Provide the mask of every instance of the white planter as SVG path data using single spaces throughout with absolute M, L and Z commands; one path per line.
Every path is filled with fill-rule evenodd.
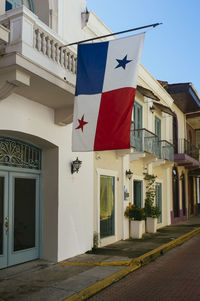
M 142 238 L 143 232 L 144 234 L 145 225 L 145 221 L 141 220 L 143 221 L 131 220 L 130 234 L 131 238 L 135 238 L 138 239 Z
M 143 223 L 142 228 L 142 233 L 143 235 L 146 231 L 146 229 L 145 220 L 142 220 L 142 225 Z
M 157 229 L 157 218 L 155 218 L 147 217 L 146 221 L 147 231 L 149 233 L 156 233 Z

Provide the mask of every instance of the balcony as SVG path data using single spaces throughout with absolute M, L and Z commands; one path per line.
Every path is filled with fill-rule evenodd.
M 131 130 L 131 147 L 135 148 L 134 149 L 134 153 L 130 156 L 132 156 L 132 160 L 135 160 L 141 158 L 145 158 L 147 164 L 152 163 L 156 166 L 162 165 L 167 163 L 167 161 L 174 161 L 174 146 L 169 142 L 165 140 L 161 140 L 160 142 L 158 136 L 148 130 L 143 128 L 144 129 L 141 129 Z
M 178 165 L 183 166 L 189 169 L 198 168 L 200 167 L 199 156 L 199 149 L 190 143 L 188 140 L 184 139 L 179 139 L 178 144 L 178 153 L 174 155 L 174 161 L 178 163 Z
M 0 43 L 0 53 L 2 54 L 0 62 L 0 75 L 1 79 L 0 88 L 0 98 L 4 99 L 10 94 L 14 92 L 51 108 L 55 109 L 55 122 L 58 124 L 67 124 L 72 120 L 76 73 L 76 54 L 73 48 L 59 48 L 67 43 L 62 41 L 58 35 L 45 24 L 34 14 L 24 6 L 20 7 L 9 11 L 4 15 L 0 16 L 0 25 L 10 31 L 10 38 L 8 43 Z
M 139 129 L 131 130 L 131 147 L 134 147 L 136 153 L 137 152 L 145 152 L 153 155 L 156 157 L 160 158 L 161 156 L 161 145 L 159 141 L 157 136 L 153 133 L 146 129 L 142 128 L 143 129 Z
M 170 161 L 174 161 L 174 148 L 173 144 L 172 144 L 169 142 L 165 140 L 162 140 L 160 141 L 161 145 L 161 159 Z

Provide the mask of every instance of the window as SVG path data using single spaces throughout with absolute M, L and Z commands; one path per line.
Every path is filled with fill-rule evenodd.
M 132 121 L 133 128 L 132 126 L 133 131 L 134 147 L 135 147 L 137 151 L 142 151 L 143 145 L 142 143 L 143 139 L 143 131 L 141 131 L 143 123 L 142 118 L 142 107 L 139 103 L 135 102 L 134 104 L 133 113 L 133 123 Z
M 26 6 L 29 9 L 34 12 L 34 5 L 33 0 L 6 0 L 6 11 L 13 9 L 14 9 L 21 6 L 22 5 Z
M 157 117 L 155 115 L 155 133 L 158 137 L 160 141 L 161 139 L 161 120 Z
M 161 158 L 161 145 L 158 141 L 161 141 L 161 119 L 159 119 L 159 118 L 155 116 L 155 133 L 158 138 L 158 140 L 157 142 L 156 140 L 155 146 L 156 150 L 156 154 L 158 154 L 158 157 Z
M 133 119 L 134 129 L 141 129 L 142 127 L 142 106 L 138 103 L 135 101 L 133 109 Z
M 115 234 L 114 222 L 115 222 L 114 216 L 115 214 L 114 210 L 115 206 L 115 177 L 102 175 L 100 177 L 100 237 L 102 238 L 110 236 Z
M 11 3 L 7 1 L 6 2 L 6 11 L 11 10 L 13 8 Z
M 177 116 L 174 116 L 173 119 L 173 137 L 174 153 L 177 154 L 178 152 L 178 123 Z
M 143 184 L 142 186 L 142 181 L 136 180 L 134 180 L 133 183 L 133 189 L 134 193 L 133 194 L 134 196 L 133 203 L 140 208 L 142 207 L 142 196 L 143 198 L 142 192 L 143 188 L 142 190 Z

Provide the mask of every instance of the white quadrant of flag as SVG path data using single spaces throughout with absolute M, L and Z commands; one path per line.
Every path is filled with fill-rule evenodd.
M 139 64 L 142 49 L 141 45 L 144 39 L 144 33 L 124 38 L 113 40 L 109 43 L 108 50 L 106 66 L 103 87 L 103 92 L 105 92 L 126 87 L 132 87 L 136 88 L 137 84 L 137 72 L 135 72 Z M 121 67 L 116 68 L 118 64 L 118 60 L 124 60 L 130 61 L 125 65 L 125 69 Z M 142 40 L 141 38 L 142 35 Z

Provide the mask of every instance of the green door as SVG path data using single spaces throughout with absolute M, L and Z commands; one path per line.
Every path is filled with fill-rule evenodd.
M 135 101 L 133 109 L 133 117 L 134 129 L 141 129 L 142 127 L 142 107 L 139 103 Z
M 133 188 L 134 194 L 133 192 L 134 198 L 133 203 L 140 208 L 142 207 L 142 199 L 143 195 L 142 190 L 143 184 L 142 186 L 142 181 L 136 180 L 134 180 L 133 183 Z
M 161 157 L 161 143 L 158 141 L 161 141 L 161 120 L 157 117 L 155 115 L 155 134 L 156 134 L 158 138 L 156 140 L 154 145 L 155 149 L 156 150 L 154 150 L 156 154 L 157 154 L 160 159 Z
M 135 101 L 133 109 L 133 140 L 134 138 L 133 144 L 135 148 L 136 151 L 142 151 L 143 146 L 142 143 L 143 138 L 142 135 L 143 134 L 141 128 L 142 130 L 142 123 L 143 125 L 142 118 L 142 106 L 138 103 Z
M 0 171 L 0 268 L 2 268 L 7 267 L 8 255 L 7 249 L 8 241 L 8 206 L 7 202 L 8 196 L 8 173 L 6 172 Z
M 27 173 L 3 172 L 0 172 L 0 268 L 6 267 L 24 262 L 35 259 L 39 257 L 39 175 L 35 174 Z
M 156 207 L 157 205 L 159 209 L 161 213 L 161 214 L 158 219 L 158 223 L 161 223 L 162 221 L 162 183 L 158 183 L 157 181 L 155 188 L 156 186 Z
M 102 175 L 101 177 L 100 175 L 100 237 L 102 238 L 114 235 L 115 233 L 115 209 L 114 211 L 115 205 L 115 177 Z

